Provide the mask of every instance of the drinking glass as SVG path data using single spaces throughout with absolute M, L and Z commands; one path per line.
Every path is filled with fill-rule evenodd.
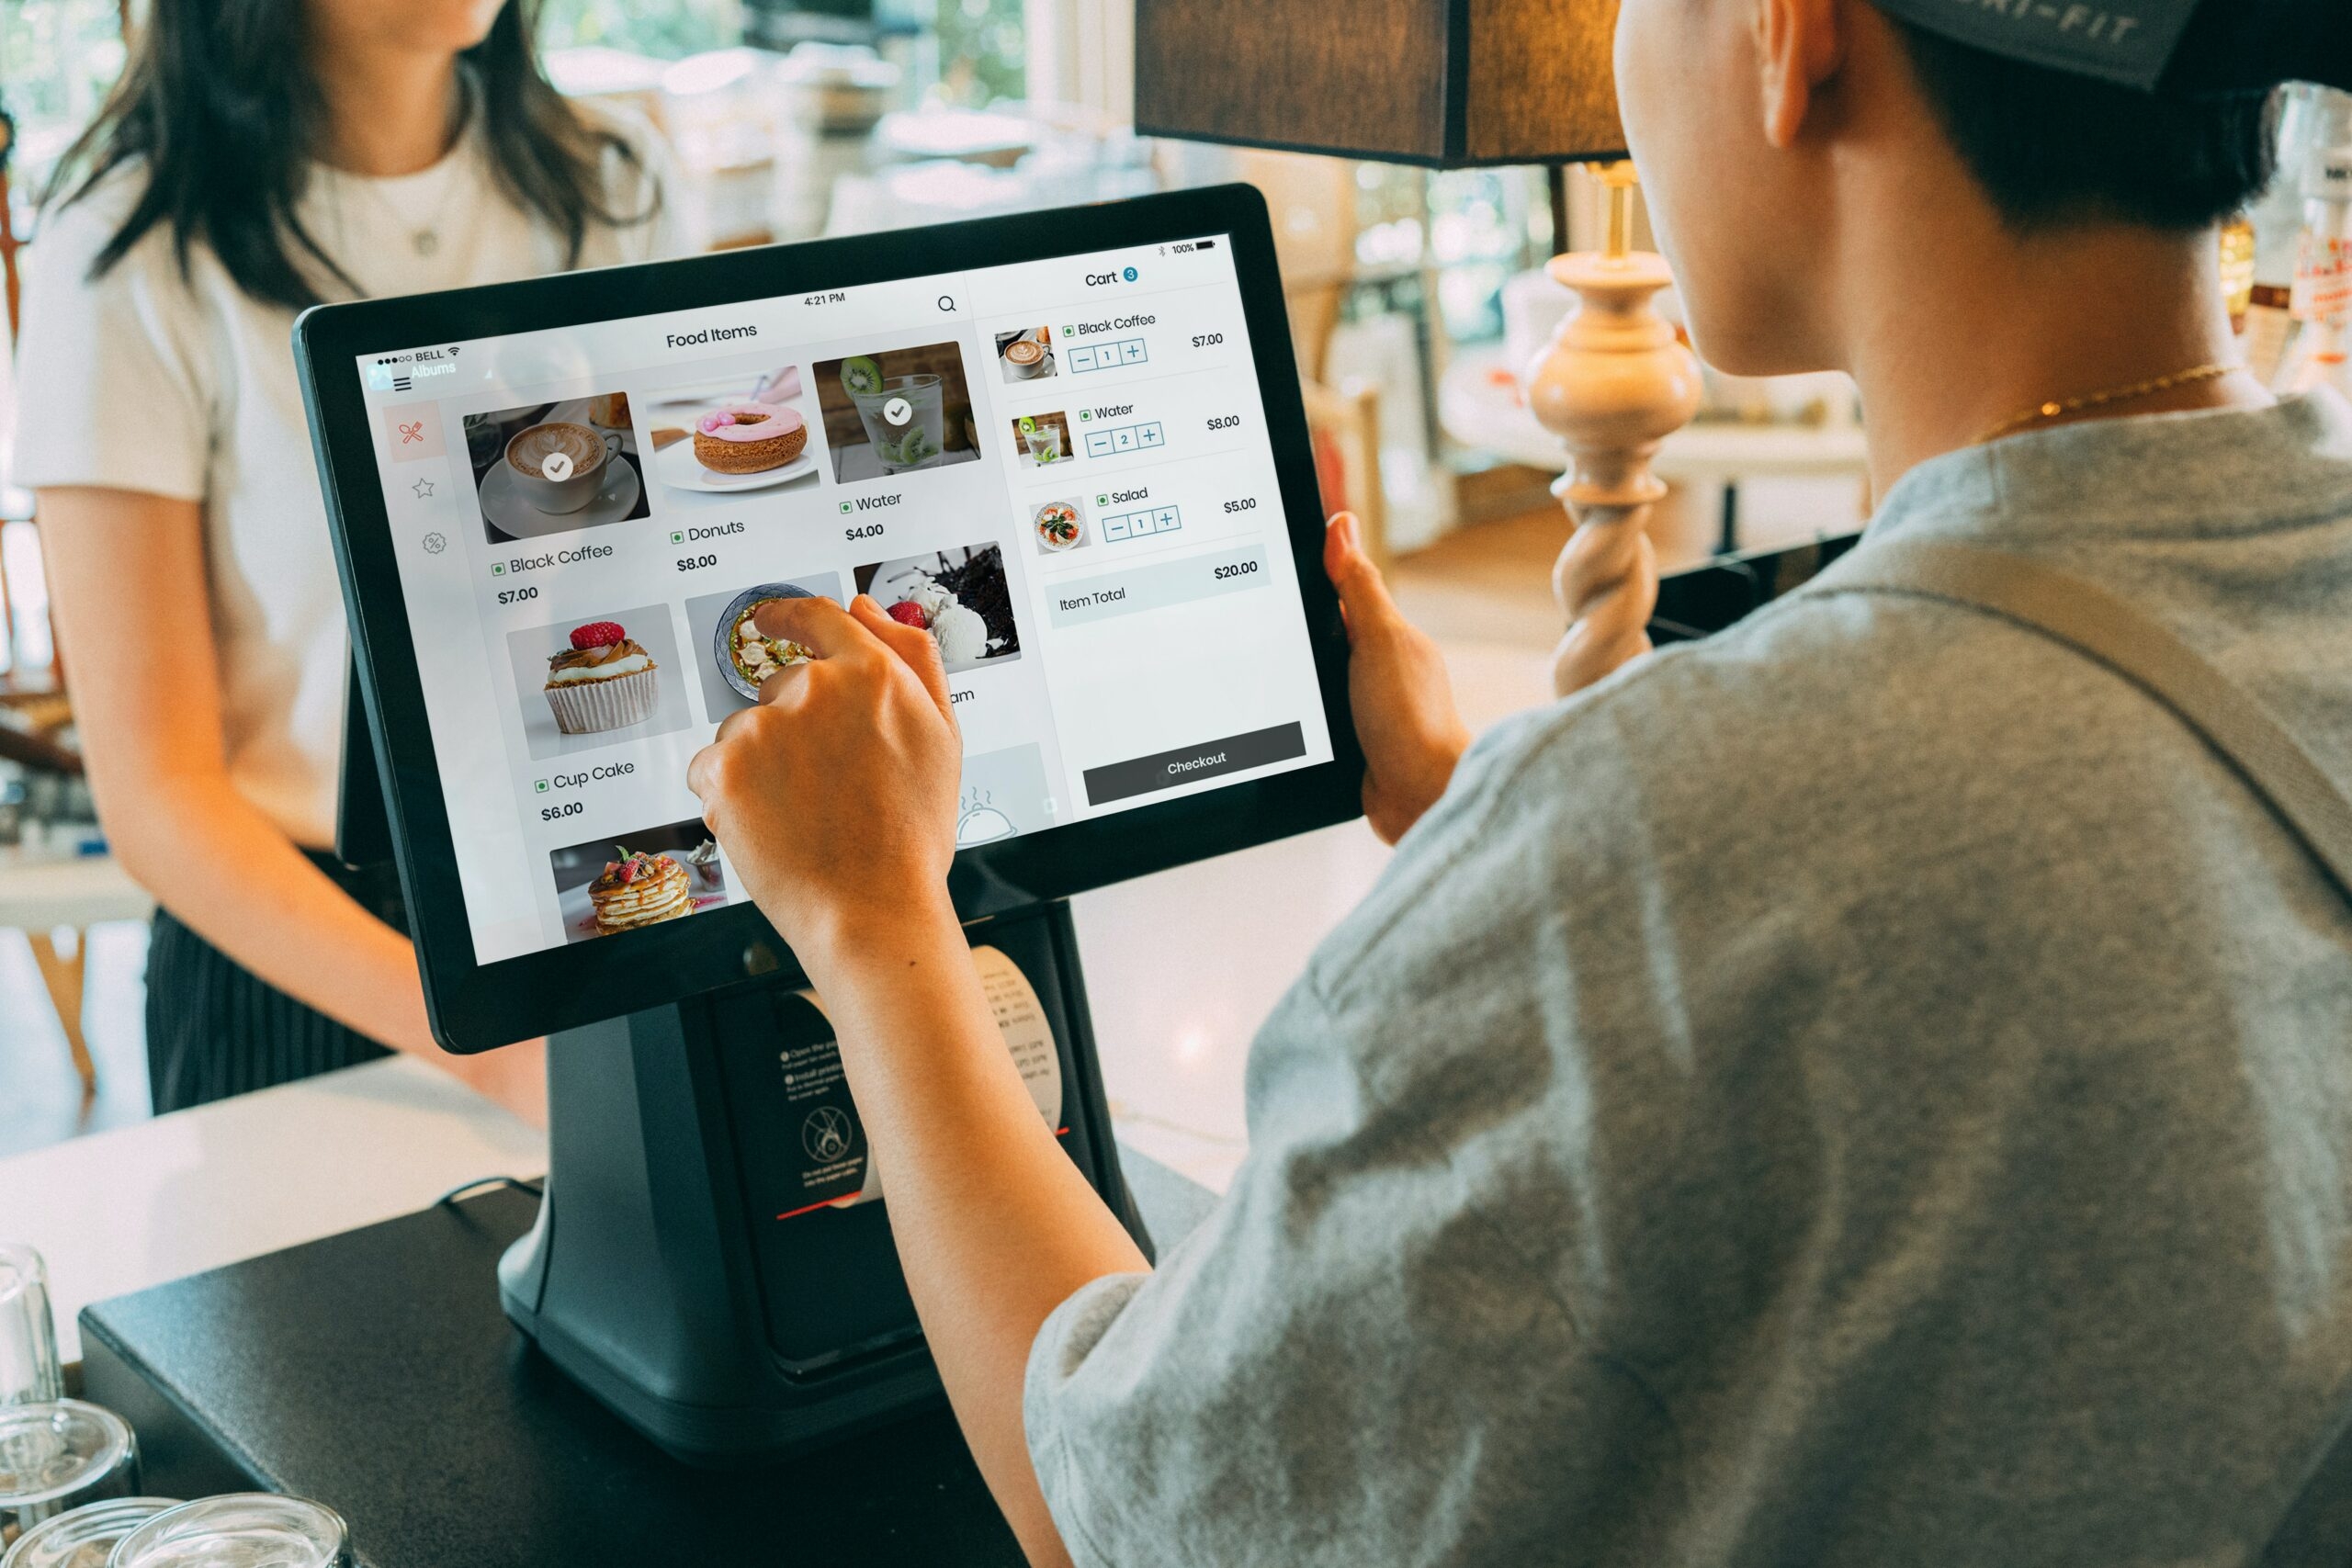
M 120 1540 L 111 1560 L 111 1568 L 349 1568 L 348 1530 L 342 1517 L 330 1508 L 300 1497 L 254 1493 L 229 1495 L 190 1502 L 154 1517 Z
M 921 374 L 888 378 L 876 393 L 851 393 L 871 445 L 885 472 L 894 473 L 922 468 L 937 461 L 944 451 L 944 415 L 943 378 L 936 374 Z M 910 408 L 910 419 L 904 425 L 893 425 L 884 412 L 893 399 L 904 399 Z
M 0 1568 L 105 1568 L 117 1543 L 150 1517 L 179 1506 L 179 1499 L 127 1497 L 89 1504 L 30 1528 L 0 1559 Z
M 138 1490 L 138 1449 L 130 1427 L 113 1412 L 77 1400 L 0 1406 L 0 1546 L 12 1546 L 20 1535 L 49 1519 L 90 1503 L 130 1495 Z
M 63 1390 L 43 1261 L 35 1250 L 20 1244 L 0 1242 L 0 1405 L 53 1401 L 62 1398 Z

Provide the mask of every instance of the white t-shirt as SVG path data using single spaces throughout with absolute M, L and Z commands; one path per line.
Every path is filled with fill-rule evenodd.
M 12 479 L 25 487 L 102 485 L 202 502 L 210 576 L 205 590 L 220 654 L 227 761 L 234 786 L 300 844 L 325 848 L 333 839 L 346 684 L 346 620 L 290 347 L 292 311 L 246 298 L 206 245 L 194 245 L 183 276 L 170 233 L 159 225 L 101 278 L 89 278 L 90 265 L 141 191 L 144 170 L 128 166 L 83 199 L 50 215 L 27 253 Z M 562 270 L 563 240 L 498 189 L 477 120 L 437 164 L 413 175 L 376 180 L 320 169 L 298 209 L 299 220 L 368 297 L 381 297 L 521 278 Z M 624 218 L 656 207 L 650 220 L 615 228 L 591 224 L 577 265 L 587 266 L 648 260 L 684 249 L 666 151 L 644 122 L 610 118 L 639 162 L 606 154 L 605 204 Z M 350 289 L 321 276 L 315 284 L 328 299 L 349 297 Z M 67 645 L 67 661 L 107 654 Z

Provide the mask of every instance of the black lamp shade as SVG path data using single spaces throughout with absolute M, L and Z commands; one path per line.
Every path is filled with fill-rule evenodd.
M 1139 132 L 1440 166 L 1555 162 L 1615 155 L 1623 148 L 1610 60 L 1618 0 L 1136 0 L 1136 118 Z

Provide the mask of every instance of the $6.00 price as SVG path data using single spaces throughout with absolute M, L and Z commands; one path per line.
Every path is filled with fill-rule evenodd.
M 583 803 L 576 800 L 541 808 L 542 821 L 553 821 L 581 814 L 584 808 Z

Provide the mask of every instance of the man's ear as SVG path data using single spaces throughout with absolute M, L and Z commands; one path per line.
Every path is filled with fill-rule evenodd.
M 1837 72 L 1843 59 L 1844 39 L 1838 0 L 1747 0 L 1752 8 L 1753 38 L 1758 63 L 1764 132 L 1770 145 L 1784 150 L 1795 142 L 1815 106 L 1817 90 Z

